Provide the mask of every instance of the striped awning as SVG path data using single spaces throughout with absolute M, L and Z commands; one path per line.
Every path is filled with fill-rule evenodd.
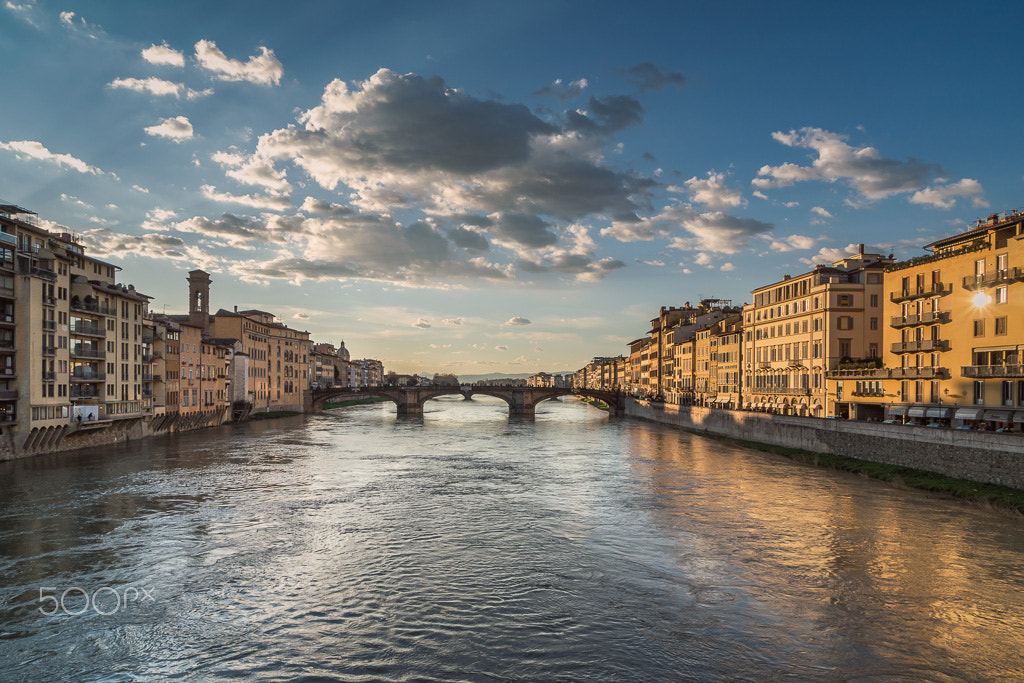
M 1011 422 L 1011 411 L 1007 410 L 984 410 L 984 418 L 986 421 L 1003 422 Z
M 907 415 L 908 410 L 908 406 L 890 406 L 887 411 L 888 415 L 893 416 L 903 416 Z
M 927 411 L 927 407 L 923 406 L 911 406 L 908 411 L 908 416 L 912 418 L 921 418 L 925 417 Z
M 958 408 L 954 414 L 954 418 L 960 420 L 977 420 L 983 411 L 979 408 Z
M 953 412 L 952 408 L 937 408 L 933 407 L 927 409 L 926 417 L 940 419 L 950 419 Z

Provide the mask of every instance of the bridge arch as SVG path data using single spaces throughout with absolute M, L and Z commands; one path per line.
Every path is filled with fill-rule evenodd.
M 599 390 L 508 386 L 475 386 L 465 385 L 458 387 L 361 387 L 357 389 L 339 388 L 307 390 L 305 397 L 306 412 L 322 411 L 324 403 L 333 398 L 382 397 L 395 402 L 398 416 L 422 416 L 425 402 L 441 396 L 459 394 L 469 399 L 474 393 L 499 398 L 508 403 L 510 416 L 523 417 L 534 417 L 536 405 L 543 401 L 567 395 L 579 395 L 600 400 L 609 406 L 609 415 L 618 416 L 624 415 L 624 404 L 623 395 L 617 392 Z

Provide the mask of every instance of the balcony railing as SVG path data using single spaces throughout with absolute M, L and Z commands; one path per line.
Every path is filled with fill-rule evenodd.
M 51 356 L 55 355 L 57 350 L 56 347 L 50 346 L 43 346 L 42 352 L 44 356 Z
M 974 378 L 1019 378 L 1024 377 L 1024 365 L 997 365 L 993 366 L 984 365 L 980 366 L 962 366 L 962 376 Z
M 57 298 L 50 296 L 43 296 L 42 299 L 44 305 L 55 306 L 57 302 Z
M 99 398 L 100 392 L 94 387 L 87 385 L 72 385 L 68 396 L 73 399 L 94 399 Z
M 96 302 L 84 302 L 71 300 L 70 308 L 74 311 L 79 311 L 104 315 L 113 316 L 117 314 L 116 308 L 105 305 L 101 305 Z
M 884 390 L 862 390 L 858 391 L 856 390 L 851 392 L 851 395 L 857 397 L 883 397 L 886 395 Z
M 910 367 L 892 368 L 890 377 L 894 379 L 936 379 L 946 377 L 946 368 L 927 366 L 920 367 Z
M 1024 280 L 1024 269 L 1017 267 L 992 271 L 981 274 L 970 275 L 963 278 L 962 285 L 964 289 L 972 290 L 976 290 L 991 286 Z
M 844 379 L 882 379 L 889 378 L 890 374 L 890 370 L 886 368 L 875 368 L 864 367 L 860 368 L 840 368 L 829 370 L 826 374 L 827 378 Z
M 100 326 L 83 324 L 81 323 L 77 323 L 70 326 L 70 332 L 73 334 L 78 334 L 105 337 L 106 335 L 106 330 Z
M 105 382 L 105 372 L 78 368 L 71 374 L 71 382 Z
M 42 329 L 48 331 L 54 331 L 56 328 L 56 320 L 42 320 Z
M 42 377 L 43 381 L 54 381 L 56 378 L 56 373 L 53 371 L 42 371 Z
M 890 296 L 891 301 L 896 303 L 921 298 L 928 298 L 947 295 L 952 292 L 952 283 L 946 283 L 936 282 L 922 288 L 917 288 L 893 292 Z
M 774 394 L 791 395 L 810 395 L 810 388 L 794 387 L 770 387 L 768 388 L 761 388 L 757 390 L 760 393 Z
M 57 281 L 57 273 L 51 270 L 37 267 L 31 267 L 29 270 L 29 274 L 33 276 L 52 281 Z
M 903 353 L 938 351 L 948 351 L 949 345 L 947 340 L 940 340 L 926 339 L 918 341 L 898 342 L 892 344 L 891 351 L 896 354 Z
M 106 358 L 105 351 L 98 349 L 93 349 L 82 347 L 73 346 L 70 350 L 71 357 L 102 359 Z

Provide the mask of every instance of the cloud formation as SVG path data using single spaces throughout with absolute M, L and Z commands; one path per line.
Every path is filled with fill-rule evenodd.
M 517 326 L 530 325 L 531 321 L 529 319 L 522 317 L 514 317 L 503 323 L 507 326 Z
M 31 158 L 54 164 L 71 169 L 84 174 L 102 175 L 103 171 L 71 155 L 51 152 L 41 142 L 23 140 L 21 141 L 0 142 L 0 148 L 14 152 L 21 158 Z
M 969 199 L 973 207 L 986 207 L 990 204 L 983 198 L 983 190 L 979 182 L 973 179 L 963 179 L 958 182 L 924 188 L 914 193 L 909 199 L 911 203 L 924 205 L 942 209 L 950 209 L 954 207 L 958 198 Z
M 141 55 L 145 61 L 155 65 L 163 65 L 179 67 L 184 67 L 185 62 L 183 53 L 172 48 L 165 42 L 161 45 L 152 45 L 148 48 L 142 50 Z
M 710 170 L 705 178 L 692 177 L 684 183 L 694 202 L 704 205 L 713 210 L 723 210 L 739 206 L 743 203 L 742 192 L 726 187 L 724 183 L 725 174 L 717 174 Z
M 142 93 L 147 93 L 157 96 L 173 96 L 180 99 L 183 94 L 190 100 L 212 94 L 212 90 L 197 91 L 187 88 L 183 83 L 177 83 L 154 77 L 144 79 L 130 78 L 118 78 L 107 85 L 113 89 L 124 89 Z
M 175 142 L 180 142 L 184 140 L 192 138 L 194 134 L 193 126 L 187 117 L 183 116 L 178 116 L 164 119 L 158 124 L 144 128 L 145 132 L 151 136 L 167 138 Z
M 659 91 L 667 87 L 684 85 L 686 80 L 683 74 L 676 72 L 663 72 L 649 62 L 644 62 L 624 70 L 628 80 L 642 91 L 647 90 Z
M 259 48 L 261 54 L 252 56 L 245 62 L 227 57 L 213 41 L 203 39 L 195 44 L 195 57 L 199 66 L 213 74 L 215 78 L 226 81 L 237 82 L 246 82 L 266 86 L 279 84 L 283 74 L 283 66 L 271 50 L 263 46 Z
M 981 185 L 972 186 L 976 181 L 964 180 L 941 189 L 922 189 L 942 171 L 937 164 L 922 162 L 912 158 L 904 161 L 883 157 L 874 147 L 854 147 L 846 142 L 847 136 L 812 127 L 786 132 L 777 131 L 772 134 L 773 139 L 789 147 L 811 150 L 816 155 L 809 166 L 787 163 L 777 166 L 764 165 L 752 183 L 758 190 L 789 187 L 799 182 L 816 181 L 831 183 L 844 182 L 850 185 L 863 200 L 874 201 L 901 194 L 915 192 L 910 201 L 946 208 L 952 206 L 949 200 L 954 196 L 967 196 L 980 199 Z M 847 204 L 858 207 L 857 199 L 848 199 Z

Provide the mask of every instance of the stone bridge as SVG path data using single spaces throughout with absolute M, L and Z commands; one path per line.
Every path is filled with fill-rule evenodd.
M 600 400 L 609 406 L 609 416 L 624 416 L 625 396 L 617 392 L 597 390 L 508 386 L 462 386 L 399 387 L 373 387 L 316 389 L 305 391 L 305 412 L 317 412 L 323 409 L 324 404 L 332 399 L 343 400 L 347 399 L 377 397 L 389 399 L 396 404 L 398 417 L 423 416 L 425 401 L 441 396 L 462 394 L 467 400 L 475 394 L 492 396 L 503 399 L 509 405 L 509 415 L 513 417 L 534 417 L 536 405 L 543 401 L 567 395 L 577 395 Z

